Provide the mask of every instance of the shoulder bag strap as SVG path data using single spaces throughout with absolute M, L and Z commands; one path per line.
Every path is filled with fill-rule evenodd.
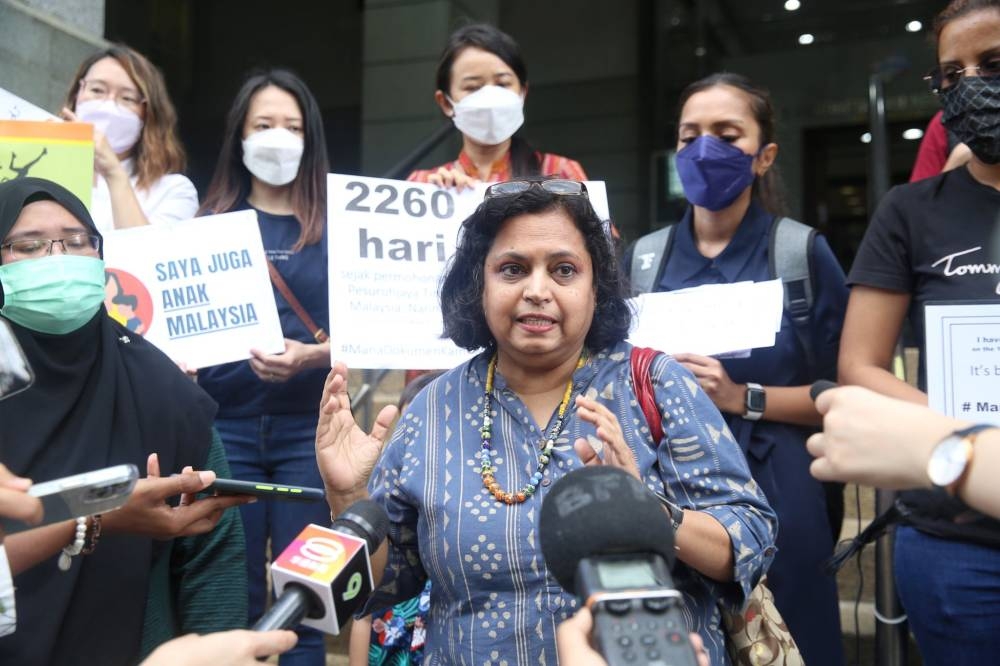
M 650 371 L 651 366 L 654 360 L 661 352 L 652 348 L 638 347 L 633 347 L 630 358 L 632 386 L 638 402 L 647 421 L 654 443 L 658 444 L 663 439 L 662 420 L 656 402 Z
M 268 259 L 267 264 L 271 282 L 282 295 L 302 322 L 312 334 L 317 343 L 325 343 L 329 338 L 326 332 L 316 324 L 300 303 L 272 262 Z

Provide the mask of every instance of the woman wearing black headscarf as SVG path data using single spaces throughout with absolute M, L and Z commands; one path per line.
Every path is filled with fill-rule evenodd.
M 0 403 L 0 460 L 15 473 L 38 482 L 120 463 L 132 463 L 154 477 L 192 467 L 229 474 L 218 440 L 213 441 L 214 402 L 182 373 L 163 353 L 107 316 L 104 306 L 104 268 L 100 255 L 101 237 L 82 202 L 62 187 L 43 179 L 23 178 L 0 184 L 0 318 L 9 323 L 36 374 L 35 385 Z M 142 479 L 125 509 L 106 514 L 99 546 L 89 556 L 73 557 L 68 571 L 60 571 L 51 556 L 15 579 L 18 632 L 0 640 L 0 664 L 131 663 L 174 634 L 242 627 L 246 617 L 243 535 L 238 516 L 222 510 L 243 500 L 185 496 L 179 507 L 165 504 L 163 499 L 176 492 L 176 479 Z M 20 559 L 38 559 L 37 554 L 54 541 L 68 546 L 75 539 L 73 521 L 10 537 L 5 544 L 15 573 Z M 19 552 L 34 549 L 34 558 L 25 558 Z

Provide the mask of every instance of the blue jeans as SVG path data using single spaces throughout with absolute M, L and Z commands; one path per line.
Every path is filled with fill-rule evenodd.
M 223 440 L 231 471 L 234 479 L 316 487 L 322 488 L 323 484 L 316 461 L 315 446 L 316 413 L 276 415 L 234 419 L 217 419 L 215 425 Z M 330 520 L 330 510 L 325 502 L 304 503 L 276 500 L 261 500 L 240 507 L 246 537 L 249 604 L 249 621 L 251 625 L 264 613 L 266 602 L 267 541 L 271 539 L 271 553 L 277 557 L 307 524 L 314 523 L 328 527 Z M 282 666 L 325 666 L 325 647 L 322 633 L 312 629 L 300 628 L 298 645 L 279 659 Z
M 910 527 L 897 527 L 894 555 L 898 593 L 926 665 L 967 666 L 996 663 L 1000 652 L 1000 551 L 986 546 L 937 538 Z

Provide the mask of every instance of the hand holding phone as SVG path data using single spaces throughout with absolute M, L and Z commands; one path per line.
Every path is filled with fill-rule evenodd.
M 142 535 L 158 539 L 165 539 L 206 533 L 214 528 L 227 508 L 254 501 L 254 498 L 243 496 L 195 498 L 195 494 L 203 492 L 217 478 L 213 471 L 192 471 L 188 468 L 181 474 L 160 478 L 156 454 L 151 454 L 147 466 L 148 477 L 139 480 L 128 503 L 119 510 L 104 517 L 102 530 L 106 533 L 125 533 Z M 180 503 L 175 506 L 168 503 L 168 498 L 181 497 Z
M 30 526 L 38 524 L 43 516 L 42 502 L 36 497 L 29 495 L 28 491 L 31 486 L 31 481 L 13 474 L 4 465 L 0 463 L 0 518 L 20 521 Z M 3 538 L 3 532 L 0 532 L 0 543 Z
M 34 525 L 22 520 L 3 518 L 1 523 L 4 533 L 12 534 L 32 527 L 51 524 L 111 511 L 123 505 L 127 500 L 136 482 L 138 471 L 134 465 L 124 464 L 73 475 L 33 485 L 27 491 L 28 496 L 39 499 L 44 512 L 40 522 Z

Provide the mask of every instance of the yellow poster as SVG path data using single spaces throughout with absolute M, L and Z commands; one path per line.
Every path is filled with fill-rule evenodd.
M 89 209 L 93 180 L 93 165 L 94 157 L 93 126 L 88 123 L 0 120 L 0 182 L 28 176 L 44 178 L 59 183 L 75 194 Z

